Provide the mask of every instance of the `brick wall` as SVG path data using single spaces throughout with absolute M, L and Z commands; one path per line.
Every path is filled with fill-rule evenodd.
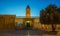
M 16 17 L 15 22 L 22 22 L 23 23 L 24 22 L 24 18 L 17 18 Z
M 15 29 L 15 15 L 0 15 L 0 30 L 11 30 Z

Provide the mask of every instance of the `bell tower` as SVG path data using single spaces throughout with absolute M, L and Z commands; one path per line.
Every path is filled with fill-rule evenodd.
M 30 9 L 29 4 L 26 8 L 26 14 L 25 25 L 27 29 L 32 29 L 32 19 L 30 17 Z
M 30 9 L 29 4 L 26 9 L 26 18 L 30 18 Z

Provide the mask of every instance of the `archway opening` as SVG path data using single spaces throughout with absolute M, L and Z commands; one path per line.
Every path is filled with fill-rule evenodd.
M 30 21 L 26 21 L 25 25 L 26 27 L 26 29 L 32 29 L 32 22 Z

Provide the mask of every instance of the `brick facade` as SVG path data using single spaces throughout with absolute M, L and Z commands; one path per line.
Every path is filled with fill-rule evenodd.
M 16 19 L 15 15 L 0 15 L 0 30 L 13 30 L 15 27 L 15 17 Z

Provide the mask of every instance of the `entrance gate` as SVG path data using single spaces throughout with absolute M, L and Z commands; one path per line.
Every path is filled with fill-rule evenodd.
M 32 22 L 30 21 L 26 21 L 25 25 L 27 30 L 32 29 Z

